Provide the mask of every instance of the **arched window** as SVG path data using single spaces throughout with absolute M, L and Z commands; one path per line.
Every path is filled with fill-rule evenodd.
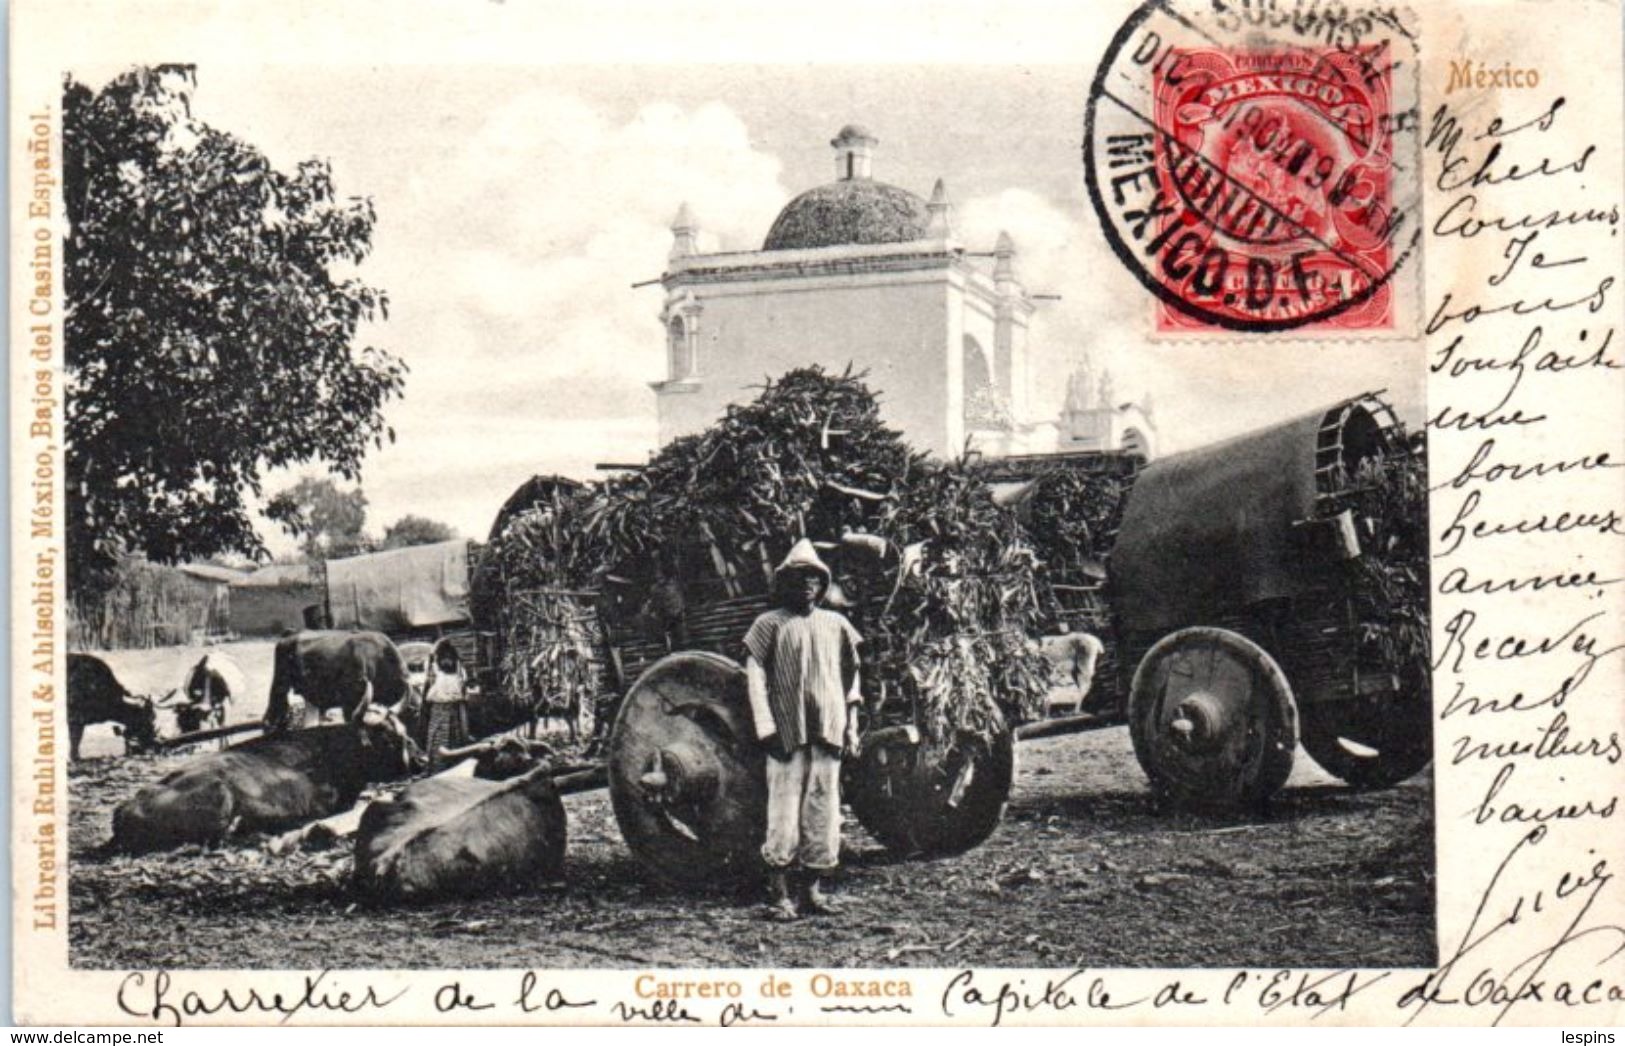
M 1008 406 L 994 384 L 986 353 L 974 337 L 965 336 L 963 340 L 963 414 L 966 427 L 972 429 L 1009 429 L 1011 422 Z
M 1122 433 L 1120 441 L 1120 449 L 1125 452 L 1139 455 L 1143 457 L 1149 457 L 1147 440 L 1139 429 L 1131 427 L 1125 429 Z
M 670 381 L 684 380 L 693 374 L 693 360 L 690 350 L 686 327 L 682 316 L 673 316 L 668 326 L 668 360 Z
M 975 338 L 967 335 L 963 339 L 963 355 L 964 385 L 968 400 L 970 393 L 984 388 L 992 389 L 992 378 L 985 353 Z

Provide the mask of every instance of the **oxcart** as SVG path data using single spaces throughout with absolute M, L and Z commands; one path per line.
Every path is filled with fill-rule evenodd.
M 1158 462 L 1141 474 L 1129 501 L 1111 566 L 1108 598 L 1113 610 L 1120 665 L 1134 665 L 1125 709 L 1139 760 L 1157 788 L 1186 801 L 1260 801 L 1286 782 L 1298 740 L 1323 769 L 1355 786 L 1390 786 L 1420 771 L 1431 760 L 1430 693 L 1426 645 L 1426 500 L 1415 489 L 1402 519 L 1391 518 L 1400 494 L 1383 485 L 1419 478 L 1416 470 L 1396 468 L 1421 449 L 1408 446 L 1388 404 L 1369 394 L 1232 441 Z
M 915 724 L 884 725 L 869 732 L 862 757 L 848 768 L 848 794 L 857 817 L 882 843 L 906 851 L 949 852 L 974 846 L 996 826 L 1012 783 L 1013 741 L 1128 724 L 1139 761 L 1156 790 L 1176 799 L 1202 805 L 1263 802 L 1286 782 L 1298 742 L 1328 772 L 1360 788 L 1392 785 L 1420 771 L 1431 760 L 1430 698 L 1425 645 L 1399 643 L 1372 622 L 1370 600 L 1394 595 L 1370 589 L 1370 577 L 1389 560 L 1416 554 L 1394 544 L 1425 539 L 1425 520 L 1372 519 L 1373 488 L 1392 478 L 1380 466 L 1415 455 L 1386 402 L 1371 394 L 1248 435 L 1153 463 L 1135 475 L 1103 587 L 1078 584 L 1070 605 L 1079 620 L 1110 620 L 1104 669 L 1118 677 L 1101 686 L 1083 714 L 1022 724 L 982 750 L 932 743 Z M 635 853 L 667 877 L 702 881 L 751 862 L 763 809 L 760 767 L 745 716 L 743 679 L 729 655 L 761 601 L 723 601 L 690 616 L 685 636 L 713 653 L 670 655 L 643 668 L 649 646 L 623 642 L 618 653 L 638 674 L 617 719 L 609 756 L 617 816 Z M 1426 618 L 1409 623 L 1425 636 Z
M 1380 466 L 1414 454 L 1387 404 L 1372 394 L 1207 448 L 1153 462 L 1134 478 L 1105 579 L 1081 578 L 1066 586 L 1068 614 L 1105 632 L 1107 678 L 1080 714 L 998 729 L 989 744 L 930 737 L 922 723 L 894 719 L 870 724 L 861 756 L 846 766 L 846 794 L 859 821 L 884 845 L 906 853 L 953 853 L 976 846 L 997 827 L 1012 785 L 1015 741 L 1128 724 L 1136 754 L 1156 790 L 1177 800 L 1204 805 L 1263 802 L 1286 782 L 1299 739 L 1321 767 L 1357 787 L 1391 785 L 1421 770 L 1431 756 L 1427 659 L 1370 621 L 1374 561 L 1395 555 L 1392 522 L 1361 514 L 1386 475 Z M 606 625 L 601 662 L 604 686 L 620 698 L 602 755 L 614 810 L 629 849 L 654 875 L 697 887 L 755 872 L 766 818 L 764 757 L 754 740 L 742 667 L 742 638 L 767 596 L 726 596 L 677 608 L 650 626 Z M 596 786 L 604 777 L 577 774 L 570 790 Z M 860 603 L 849 610 L 859 620 L 874 607 Z

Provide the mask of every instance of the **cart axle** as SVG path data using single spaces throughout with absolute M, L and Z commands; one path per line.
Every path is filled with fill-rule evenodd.
M 1122 725 L 1122 720 L 1093 714 L 1083 713 L 1026 723 L 1016 728 L 1014 734 L 1016 740 L 1023 741 L 1062 736 L 1108 728 Z

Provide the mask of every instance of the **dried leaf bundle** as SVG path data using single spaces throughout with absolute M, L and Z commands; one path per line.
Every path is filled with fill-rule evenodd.
M 1130 481 L 1116 472 L 1059 466 L 1040 473 L 1029 501 L 1028 531 L 1048 574 L 1055 578 L 1076 580 L 1098 575 L 1110 551 L 1121 521 Z
M 866 680 L 882 719 L 916 718 L 933 737 L 987 736 L 997 722 L 999 705 L 1019 716 L 1038 709 L 1047 680 L 1042 660 L 1027 647 L 1037 623 L 1036 560 L 1015 514 L 995 504 L 984 481 L 964 465 L 937 463 L 910 449 L 881 419 L 877 402 L 858 374 L 830 374 L 811 366 L 766 382 L 754 402 L 733 407 L 708 430 L 669 443 L 644 469 L 559 495 L 515 516 L 489 546 L 508 594 L 548 589 L 598 592 L 597 608 L 606 625 L 626 625 L 635 619 L 659 629 L 680 620 L 686 607 L 767 592 L 772 568 L 800 536 L 833 544 L 853 532 L 883 538 L 893 551 L 920 545 L 920 555 L 903 564 L 895 553 L 877 565 L 832 554 L 838 579 L 853 603 L 850 613 L 866 637 Z M 554 623 L 549 628 L 532 627 L 517 643 L 576 644 L 578 637 Z M 509 686 L 519 683 L 512 665 L 548 657 L 528 644 L 524 656 L 508 656 Z
M 1422 446 L 1368 458 L 1343 485 L 1347 492 L 1337 502 L 1337 509 L 1350 509 L 1358 523 L 1361 555 L 1349 561 L 1354 614 L 1359 626 L 1362 656 L 1407 680 L 1425 683 L 1431 661 L 1429 613 L 1429 547 L 1426 462 Z

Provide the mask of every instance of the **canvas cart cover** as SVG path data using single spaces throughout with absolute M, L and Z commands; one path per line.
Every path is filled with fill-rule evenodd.
M 388 633 L 465 622 L 469 619 L 469 541 L 455 540 L 327 561 L 328 600 L 334 629 L 371 629 Z
M 1314 518 L 1317 437 L 1326 419 L 1340 411 L 1342 403 L 1275 426 L 1154 462 L 1142 471 L 1131 491 L 1109 567 L 1110 600 L 1125 633 L 1169 630 L 1212 621 L 1216 612 L 1239 610 L 1266 600 L 1292 597 L 1323 585 L 1326 567 L 1297 523 Z

